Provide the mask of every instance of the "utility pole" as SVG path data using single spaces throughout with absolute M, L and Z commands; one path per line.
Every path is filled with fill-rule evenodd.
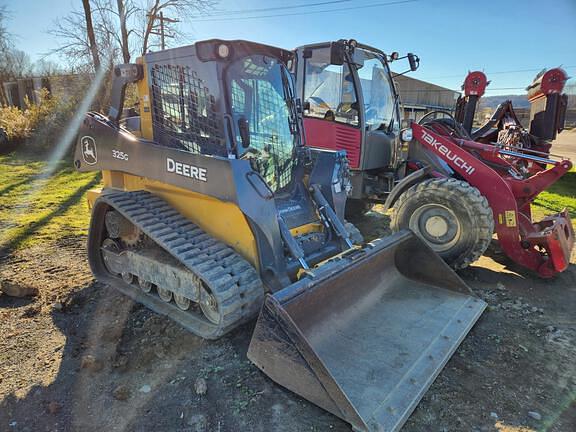
M 166 32 L 166 27 L 165 23 L 172 24 L 180 21 L 172 18 L 164 17 L 163 12 L 158 13 L 160 14 L 148 14 L 147 16 L 152 22 L 152 29 L 149 34 L 159 35 L 161 39 L 161 49 L 164 50 L 165 48 L 165 38 L 172 38 L 175 36 Z M 159 23 L 157 26 L 155 23 L 156 19 Z

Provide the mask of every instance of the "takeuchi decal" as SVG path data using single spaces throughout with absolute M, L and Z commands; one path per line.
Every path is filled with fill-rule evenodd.
M 468 175 L 472 175 L 476 169 L 468 163 L 462 158 L 452 151 L 442 143 L 438 141 L 431 135 L 422 128 L 422 139 L 433 148 L 433 149 L 447 160 L 453 162 L 453 164 L 468 173 Z

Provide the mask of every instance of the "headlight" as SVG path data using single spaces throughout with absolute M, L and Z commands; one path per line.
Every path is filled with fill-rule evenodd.
M 217 48 L 217 54 L 219 58 L 226 59 L 230 54 L 230 48 L 228 45 L 224 44 L 220 44 Z
M 401 131 L 400 138 L 402 142 L 409 142 L 413 140 L 413 132 L 411 128 L 406 128 Z

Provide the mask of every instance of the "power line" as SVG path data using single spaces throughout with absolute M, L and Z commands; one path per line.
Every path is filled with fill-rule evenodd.
M 461 90 L 443 89 L 428 89 L 406 90 L 399 89 L 400 93 L 461 93 Z M 490 88 L 486 87 L 486 91 L 490 91 L 513 90 L 525 90 L 525 87 L 512 87 Z
M 513 70 L 493 72 L 483 72 L 487 75 L 508 74 L 514 73 L 533 72 L 540 72 L 540 71 L 545 68 L 536 68 L 532 69 L 527 69 Z M 431 77 L 429 79 L 453 78 L 457 78 L 462 76 L 462 74 L 458 75 L 450 75 Z M 571 69 L 576 68 L 576 66 L 562 66 L 563 69 Z
M 223 18 L 213 18 L 192 20 L 194 22 L 204 22 L 227 21 L 233 21 L 266 18 L 279 17 L 303 15 L 308 15 L 341 11 L 353 10 L 387 6 L 417 2 L 421 0 L 400 0 L 389 2 L 375 3 L 367 5 L 350 7 L 343 8 L 339 8 L 316 11 L 298 12 L 282 14 L 275 14 L 245 17 Z
M 225 15 L 236 14 L 254 13 L 265 12 L 280 10 L 298 9 L 299 8 L 319 6 L 331 4 L 337 4 L 350 2 L 354 0 L 333 0 L 329 1 L 325 1 L 321 2 L 296 5 L 275 7 L 265 8 L 252 9 L 236 10 L 226 10 L 220 11 L 216 13 L 210 13 L 204 16 L 212 17 L 214 16 L 216 17 Z
M 496 88 L 492 88 L 486 87 L 485 91 L 490 91 L 509 90 L 524 90 L 526 89 L 526 85 L 525 87 L 514 87 Z
M 525 72 L 539 72 L 547 68 L 541 68 L 537 69 L 530 69 L 511 71 L 506 71 L 494 72 L 490 72 L 491 75 L 497 74 L 501 74 Z M 576 68 L 576 66 L 561 66 L 561 68 L 566 69 Z

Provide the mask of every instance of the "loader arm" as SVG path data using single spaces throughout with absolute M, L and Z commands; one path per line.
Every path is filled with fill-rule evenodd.
M 499 164 L 499 168 L 509 167 L 508 162 L 500 157 L 500 150 L 495 146 L 472 141 L 451 139 L 429 128 L 413 123 L 414 138 L 428 149 L 447 163 L 465 180 L 475 187 L 487 198 L 492 209 L 495 223 L 495 230 L 503 250 L 513 261 L 538 273 L 541 277 L 548 278 L 566 269 L 569 265 L 570 255 L 574 242 L 574 232 L 570 219 L 565 211 L 539 222 L 531 221 L 530 204 L 538 194 L 556 181 L 572 167 L 571 161 L 565 160 L 559 162 L 550 160 L 552 167 L 526 179 L 517 179 L 508 172 L 504 173 L 487 165 L 486 161 Z

